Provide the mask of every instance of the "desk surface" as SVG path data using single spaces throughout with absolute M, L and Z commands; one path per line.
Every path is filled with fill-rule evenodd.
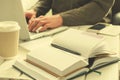
M 22 59 L 21 60 L 26 58 L 26 54 L 30 51 L 28 50 L 26 50 L 20 47 L 19 48 L 19 52 L 16 58 L 12 60 L 8 60 L 3 62 L 0 66 L 0 80 L 4 80 L 4 78 L 18 78 L 18 80 L 22 79 L 26 80 L 30 79 L 29 77 L 23 74 L 12 67 L 12 66 L 16 60 L 16 59 L 18 60 Z M 107 66 L 98 70 L 99 71 L 103 74 L 100 75 L 94 72 L 90 73 L 86 78 L 86 80 L 119 80 L 119 70 L 118 63 L 115 63 L 109 66 Z M 30 49 L 31 50 L 33 50 L 35 47 L 33 46 L 36 46 L 36 49 L 39 45 L 44 45 L 49 43 L 50 41 L 51 43 L 51 37 L 47 37 L 45 38 L 39 39 L 32 41 L 31 41 L 24 43 L 20 44 Z M 108 43 L 112 41 L 114 45 L 113 47 L 112 45 L 113 49 L 114 50 L 118 52 L 119 51 L 119 47 L 116 48 L 115 46 L 117 46 L 115 45 L 119 46 L 119 40 L 116 40 L 114 37 L 113 39 L 110 37 L 108 37 Z M 82 77 L 79 77 L 73 80 L 85 80 L 85 76 L 80 76 Z M 27 45 L 29 44 L 33 44 L 31 48 L 31 45 Z M 116 37 L 117 39 L 120 37 Z M 113 41 L 114 40 L 116 41 Z M 25 46 L 26 45 L 28 46 Z

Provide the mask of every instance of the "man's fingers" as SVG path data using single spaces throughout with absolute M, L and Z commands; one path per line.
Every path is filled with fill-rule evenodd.
M 36 32 L 36 30 L 40 27 L 41 27 L 46 23 L 43 21 L 37 21 L 37 23 L 32 30 L 32 32 Z M 40 30 L 40 29 L 39 28 L 39 30 Z
M 32 30 L 35 24 L 35 21 L 31 21 L 31 22 L 28 27 L 29 31 L 33 31 Z
M 29 23 L 30 25 L 33 20 L 34 22 L 35 16 L 35 15 L 34 15 L 30 18 Z
M 38 26 L 39 28 L 39 25 L 41 25 L 38 18 L 31 20 L 31 24 L 30 22 L 28 29 L 30 30 L 28 31 L 34 31 L 32 30 Z M 38 24 L 38 23 L 39 23 L 39 24 Z
M 35 32 L 38 33 L 39 33 L 41 28 L 43 27 L 41 26 L 38 28 L 37 28 Z
M 49 28 L 49 24 L 45 24 L 39 31 L 41 32 L 47 30 Z

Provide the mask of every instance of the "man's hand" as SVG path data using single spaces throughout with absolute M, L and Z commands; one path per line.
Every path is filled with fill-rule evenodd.
M 36 12 L 33 10 L 29 10 L 25 12 L 25 17 L 29 20 L 28 23 L 28 24 L 32 22 L 31 21 L 36 17 Z
M 41 16 L 32 20 L 31 21 L 28 28 L 29 28 L 29 31 L 34 32 L 36 32 L 36 30 L 39 32 L 44 31 L 50 28 L 50 29 L 58 27 L 62 25 L 63 21 L 61 16 L 59 15 L 53 15 L 51 16 Z

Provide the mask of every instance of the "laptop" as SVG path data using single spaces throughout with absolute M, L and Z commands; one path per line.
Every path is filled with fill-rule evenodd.
M 20 31 L 20 40 L 24 40 L 22 41 L 27 40 L 31 40 L 43 37 L 52 35 L 58 33 L 67 29 L 69 28 L 67 26 L 63 26 L 53 29 L 44 31 L 44 32 L 35 33 L 29 32 L 28 27 L 24 13 L 22 2 L 21 1 L 23 0 L 0 0 L 0 21 L 17 21 L 19 24 L 21 28 Z

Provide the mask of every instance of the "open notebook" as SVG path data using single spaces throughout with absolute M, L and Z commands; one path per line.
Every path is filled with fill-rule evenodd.
M 0 11 L 1 9 L 0 17 L 0 21 L 17 21 L 19 24 L 21 28 L 20 33 L 20 39 L 23 40 L 28 40 L 35 39 L 41 37 L 48 36 L 62 31 L 67 29 L 67 27 L 60 27 L 55 29 L 44 31 L 46 32 L 36 33 L 31 34 L 28 29 L 26 19 L 24 15 L 23 5 L 22 4 L 21 0 L 0 0 Z

